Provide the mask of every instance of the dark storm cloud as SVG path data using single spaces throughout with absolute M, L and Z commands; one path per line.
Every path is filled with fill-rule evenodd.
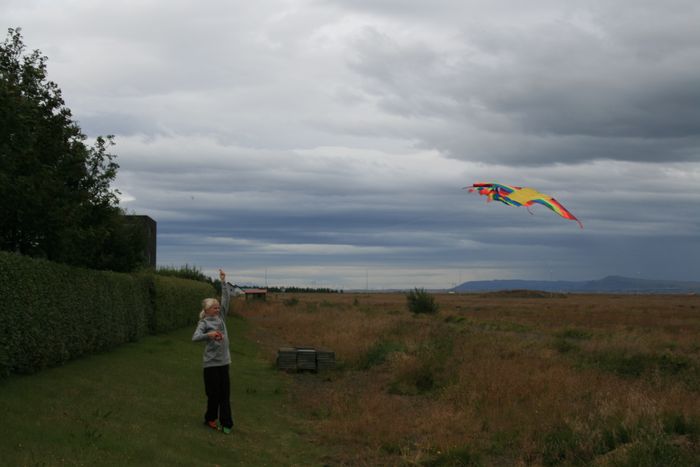
M 471 29 L 468 25 L 455 25 L 461 47 L 453 46 L 448 49 L 416 39 L 397 38 L 374 27 L 367 28 L 360 38 L 350 65 L 365 81 L 364 87 L 382 109 L 409 119 L 419 117 L 441 119 L 442 129 L 419 131 L 423 146 L 439 148 L 454 157 L 476 160 L 525 164 L 603 159 L 638 161 L 698 161 L 700 156 L 700 70 L 694 64 L 700 62 L 700 30 L 687 21 L 679 22 L 677 32 L 660 27 L 667 19 L 672 27 L 678 15 L 659 4 L 653 26 L 648 30 L 649 15 L 634 15 L 618 23 L 591 14 L 588 24 L 559 19 L 527 26 L 488 24 Z

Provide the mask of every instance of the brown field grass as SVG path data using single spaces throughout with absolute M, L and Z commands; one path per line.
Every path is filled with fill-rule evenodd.
M 279 346 L 309 346 L 334 350 L 338 364 L 337 370 L 319 374 L 291 374 L 292 402 L 315 431 L 318 441 L 335 449 L 331 465 L 698 465 L 700 442 L 700 296 L 595 295 L 530 294 L 525 292 L 493 294 L 442 294 L 434 296 L 441 310 L 435 315 L 416 315 L 408 311 L 405 294 L 308 294 L 272 296 L 266 303 L 234 302 L 234 310 L 254 324 L 251 331 L 273 366 Z

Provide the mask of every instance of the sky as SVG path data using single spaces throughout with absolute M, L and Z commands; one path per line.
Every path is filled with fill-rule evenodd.
M 60 86 L 67 106 L 87 137 L 115 134 L 120 204 L 128 213 L 148 215 L 158 223 L 158 266 L 195 266 L 212 277 L 221 266 L 239 284 L 324 287 L 344 289 L 445 288 L 470 280 L 509 279 L 589 280 L 611 275 L 657 279 L 700 280 L 700 3 L 695 0 L 646 1 L 472 0 L 265 0 L 261 2 L 160 0 L 0 0 L 0 27 L 20 27 L 28 50 L 40 49 L 48 58 L 48 77 Z M 462 188 L 478 181 L 533 187 L 556 198 L 583 223 L 584 229 L 539 205 L 528 210 L 490 202 Z

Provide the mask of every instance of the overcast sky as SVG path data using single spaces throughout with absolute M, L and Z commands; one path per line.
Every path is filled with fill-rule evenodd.
M 61 87 L 67 105 L 87 136 L 115 134 L 122 207 L 131 213 L 150 215 L 158 224 L 158 265 L 163 266 L 195 265 L 210 275 L 223 266 L 233 282 L 342 288 L 449 287 L 467 280 L 502 279 L 594 280 L 608 275 L 700 281 L 700 1 L 638 1 L 308 0 L 223 1 L 145 0 L 0 0 L 0 26 L 21 27 L 26 46 L 48 55 L 49 77 Z M 462 188 L 480 180 L 531 187 L 552 195 L 582 221 L 584 229 L 539 205 L 529 211 L 486 201 Z

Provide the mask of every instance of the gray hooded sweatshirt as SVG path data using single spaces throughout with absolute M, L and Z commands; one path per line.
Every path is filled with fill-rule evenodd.
M 229 340 L 225 321 L 228 313 L 230 294 L 226 283 L 222 283 L 222 287 L 221 306 L 219 314 L 214 316 L 206 316 L 199 320 L 191 341 L 206 341 L 206 345 L 203 356 L 203 368 L 227 365 L 231 362 L 229 347 Z M 212 331 L 220 331 L 223 336 L 221 340 L 216 340 L 211 338 L 206 334 Z

